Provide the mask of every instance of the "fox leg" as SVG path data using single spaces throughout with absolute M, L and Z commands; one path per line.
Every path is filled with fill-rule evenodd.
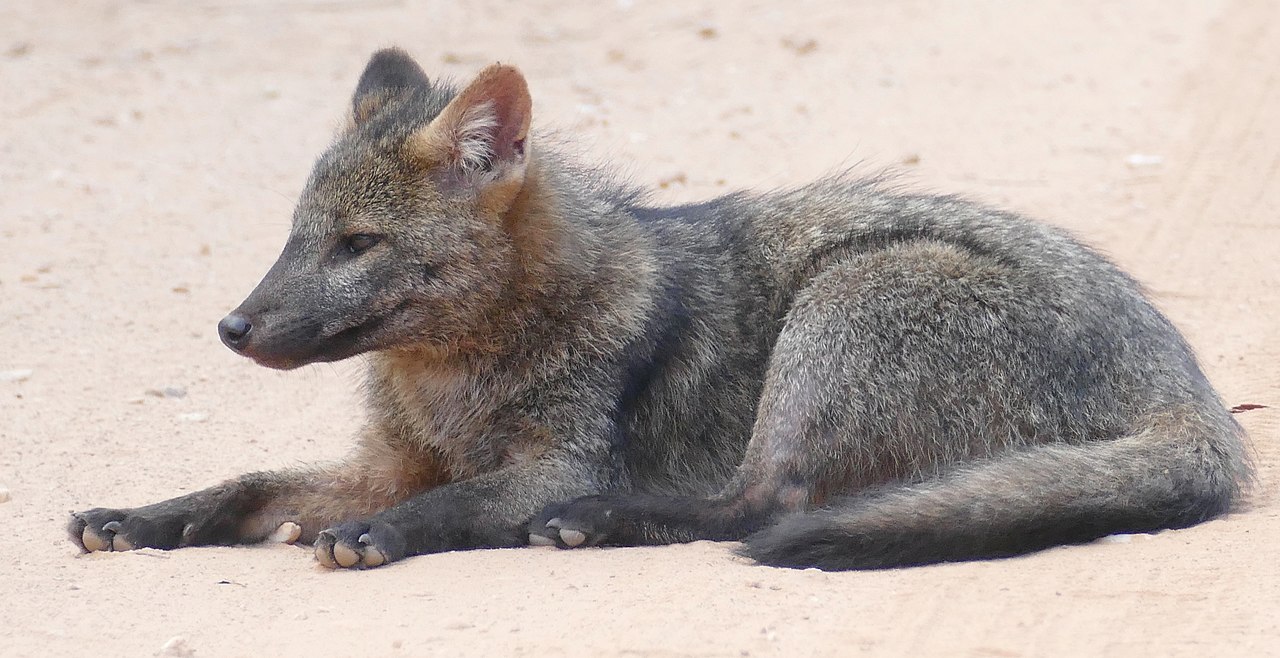
M 668 544 L 700 540 L 737 541 L 767 526 L 781 515 L 804 510 L 823 496 L 823 491 L 837 471 L 839 443 L 823 425 L 825 396 L 836 393 L 836 379 L 808 369 L 791 371 L 774 366 L 767 377 L 752 438 L 737 472 L 721 493 L 709 498 L 653 495 L 626 492 L 599 494 L 551 504 L 530 521 L 528 542 L 534 545 L 554 545 L 564 548 L 598 545 L 622 546 Z M 784 330 L 778 349 L 787 351 L 789 342 L 801 332 Z
M 989 310 L 972 299 L 986 294 L 980 282 L 1001 280 L 987 269 L 1000 267 L 976 260 L 952 247 L 927 243 L 845 258 L 827 266 L 797 294 L 771 355 L 751 439 L 738 471 L 723 491 L 709 499 L 654 496 L 623 493 L 592 496 L 550 506 L 530 522 L 530 543 L 562 546 L 663 544 L 699 540 L 739 540 L 777 521 L 782 515 L 821 506 L 829 497 L 890 482 L 929 477 L 957 461 L 987 454 L 1011 442 L 1001 399 L 984 399 L 980 383 L 1000 357 L 986 352 L 1003 348 L 1002 324 L 984 319 Z M 936 390 L 938 371 L 963 371 L 974 379 L 970 390 Z M 965 439 L 944 435 L 959 417 L 967 422 Z M 969 354 L 957 362 L 955 344 L 968 343 Z
M 585 458 L 581 452 L 560 452 L 554 450 L 533 460 L 486 473 L 431 489 L 371 516 L 339 524 L 321 531 L 315 542 L 315 556 L 322 565 L 332 568 L 359 568 L 376 567 L 408 556 L 462 549 L 511 547 L 525 545 L 528 518 L 552 502 L 604 489 L 611 469 L 606 458 Z
M 447 480 L 441 464 L 432 454 L 391 447 L 379 441 L 365 441 L 350 459 L 336 465 L 247 474 L 203 490 L 150 505 L 128 509 L 97 508 L 73 514 L 67 527 L 70 539 L 86 552 L 124 550 L 147 547 L 165 549 L 202 545 L 223 545 L 261 542 L 284 524 L 292 524 L 283 540 L 311 542 L 321 529 L 343 521 L 370 515 Z

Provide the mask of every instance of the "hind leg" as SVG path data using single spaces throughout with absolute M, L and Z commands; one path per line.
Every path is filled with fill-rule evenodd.
M 710 500 L 621 494 L 593 496 L 551 506 L 531 521 L 530 543 L 562 546 L 659 544 L 699 540 L 738 540 L 771 523 L 781 514 L 822 506 L 827 497 L 895 480 L 923 478 L 956 461 L 985 453 L 1010 441 L 1000 410 L 1006 400 L 983 399 L 983 363 L 992 363 L 1005 341 L 989 314 L 992 291 L 983 287 L 997 264 L 980 261 L 950 246 L 926 243 L 893 248 L 829 265 L 798 294 L 773 351 L 750 443 L 737 473 L 725 490 Z M 957 422 L 965 422 L 968 441 L 947 440 Z M 969 342 L 967 355 L 958 355 L 960 342 Z

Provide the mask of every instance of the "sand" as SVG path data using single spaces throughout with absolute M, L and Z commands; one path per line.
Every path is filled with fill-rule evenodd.
M 1259 1 L 865 2 L 422 2 L 325 0 L 144 2 L 68 1 L 0 4 L 0 523 L 0 656 L 699 655 L 1199 656 L 1280 654 L 1280 504 L 1274 494 L 1280 443 L 1280 4 Z M 282 373 L 257 367 L 219 345 L 214 323 L 246 294 L 273 260 L 288 230 L 290 209 L 314 158 L 330 142 L 367 55 L 389 43 L 414 51 L 431 74 L 464 78 L 495 59 L 520 65 L 533 87 L 536 127 L 559 129 L 590 158 L 607 160 L 669 201 L 700 199 L 739 187 L 767 188 L 805 181 L 841 166 L 901 166 L 916 188 L 964 193 L 1071 229 L 1138 276 L 1193 343 L 1228 404 L 1268 405 L 1239 415 L 1255 442 L 1260 484 L 1245 510 L 1193 529 L 1048 551 L 1018 559 L 880 572 L 831 574 L 755 567 L 715 543 L 639 549 L 473 551 L 420 557 L 368 572 L 333 573 L 316 566 L 310 551 L 284 545 L 80 555 L 62 533 L 68 511 L 101 505 L 130 507 L 193 490 L 245 471 L 339 457 L 361 422 L 359 361 Z

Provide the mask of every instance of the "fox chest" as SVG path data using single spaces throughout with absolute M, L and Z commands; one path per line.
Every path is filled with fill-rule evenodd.
M 546 441 L 509 413 L 510 405 L 492 390 L 473 379 L 455 372 L 426 369 L 418 369 L 387 378 L 377 388 L 381 398 L 374 403 L 384 405 L 404 439 L 443 456 L 454 477 L 468 477 L 532 459 L 544 450 Z

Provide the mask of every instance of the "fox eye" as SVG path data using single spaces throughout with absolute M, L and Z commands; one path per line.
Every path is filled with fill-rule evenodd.
M 381 236 L 366 234 L 355 234 L 345 238 L 343 245 L 345 250 L 352 255 L 356 255 L 368 250 L 380 242 Z

